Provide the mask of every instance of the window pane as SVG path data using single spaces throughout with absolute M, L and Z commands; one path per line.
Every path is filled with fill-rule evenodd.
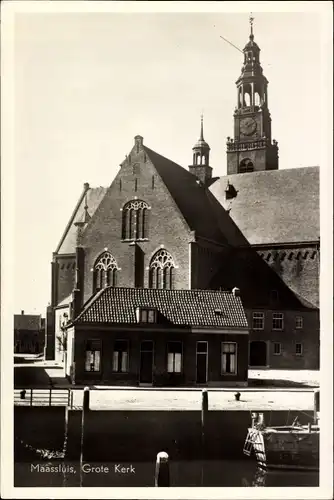
M 181 368 L 182 358 L 181 353 L 176 353 L 174 354 L 175 358 L 175 372 L 179 373 L 181 372 Z
M 149 310 L 148 313 L 148 322 L 150 323 L 154 323 L 155 321 L 155 311 L 153 310 Z
M 168 373 L 172 373 L 173 371 L 174 355 L 173 353 L 168 353 L 167 368 Z
M 95 351 L 94 364 L 94 371 L 100 371 L 100 351 Z
M 222 356 L 222 372 L 225 373 L 226 373 L 226 356 L 225 352 Z
M 127 352 L 123 351 L 122 355 L 121 366 L 121 371 L 124 372 L 122 373 L 127 372 L 127 368 L 128 354 Z
M 199 341 L 198 343 L 197 341 L 197 353 L 205 353 L 206 355 L 207 351 L 207 344 L 208 343 Z
M 93 360 L 92 353 L 91 351 L 86 351 L 85 369 L 85 371 L 91 371 L 91 364 Z
M 146 324 L 147 320 L 147 310 L 141 310 L 141 322 L 145 322 Z
M 230 371 L 231 373 L 235 373 L 235 354 L 231 354 L 230 357 Z
M 113 354 L 113 371 L 117 372 L 118 370 L 118 361 L 119 353 L 118 351 L 114 351 Z
M 168 352 L 181 353 L 182 353 L 182 342 L 176 341 L 170 341 L 172 342 L 168 342 Z

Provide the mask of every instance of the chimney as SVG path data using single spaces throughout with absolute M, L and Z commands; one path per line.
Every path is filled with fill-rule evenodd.
M 24 315 L 24 310 L 21 310 L 21 315 Z
M 232 294 L 236 297 L 239 297 L 240 295 L 240 289 L 236 287 L 235 286 L 232 290 Z

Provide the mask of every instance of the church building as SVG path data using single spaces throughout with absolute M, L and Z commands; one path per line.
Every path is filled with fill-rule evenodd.
M 227 137 L 227 175 L 217 179 L 210 164 L 210 147 L 204 138 L 202 117 L 199 139 L 193 147 L 191 165 L 186 169 L 149 148 L 140 135 L 135 136 L 133 145 L 110 186 L 93 188 L 86 183 L 58 246 L 53 254 L 51 304 L 47 310 L 46 357 L 64 363 L 67 376 L 75 383 L 182 385 L 247 385 L 247 368 L 319 369 L 319 167 L 310 167 L 279 170 L 278 142 L 272 138 L 268 102 L 268 83 L 260 64 L 260 49 L 254 40 L 253 25 L 245 49 L 242 71 L 236 83 L 237 91 L 233 137 Z

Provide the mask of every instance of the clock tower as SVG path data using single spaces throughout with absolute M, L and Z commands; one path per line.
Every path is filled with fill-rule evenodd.
M 233 174 L 278 169 L 278 148 L 277 141 L 271 139 L 271 119 L 268 107 L 268 81 L 265 77 L 260 63 L 260 47 L 254 42 L 253 25 L 253 20 L 251 16 L 250 21 L 251 30 L 248 42 L 243 50 L 244 56 L 244 61 L 240 76 L 236 82 L 237 90 L 237 106 L 234 113 L 234 138 L 227 137 L 227 174 Z

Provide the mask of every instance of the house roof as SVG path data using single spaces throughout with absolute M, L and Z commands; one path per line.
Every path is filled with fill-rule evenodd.
M 77 228 L 75 225 L 76 222 L 81 222 L 86 217 L 85 208 L 86 202 L 88 208 L 87 210 L 90 217 L 92 217 L 103 198 L 108 188 L 102 187 L 90 188 L 88 184 L 85 184 L 84 189 L 79 199 L 56 250 L 56 253 L 63 254 L 74 253 L 75 251 L 77 235 Z
M 14 316 L 14 329 L 18 330 L 22 330 L 37 331 L 41 329 L 42 324 L 41 319 L 41 315 L 16 314 Z
M 217 201 L 210 191 L 199 182 L 195 176 L 181 166 L 155 152 L 144 145 L 143 147 L 146 153 L 162 179 L 186 221 L 190 229 L 195 231 L 197 235 L 217 242 L 235 244 L 234 238 L 237 232 L 235 225 L 221 205 Z
M 320 235 L 319 204 L 319 167 L 300 168 L 257 172 L 229 175 L 221 177 L 210 186 L 210 190 L 226 210 L 230 210 L 230 216 L 250 243 L 263 245 L 317 241 Z M 226 199 L 226 188 L 228 183 L 235 188 L 237 194 L 234 198 Z
M 242 328 L 247 328 L 247 320 L 240 297 L 236 296 L 231 292 L 223 291 L 195 290 L 172 290 L 129 288 L 119 288 L 107 287 L 96 294 L 85 306 L 83 310 L 74 321 L 75 324 L 86 323 L 111 323 L 132 324 L 137 323 L 135 310 L 139 307 L 148 307 L 155 308 L 162 317 L 165 322 L 180 326 Z

